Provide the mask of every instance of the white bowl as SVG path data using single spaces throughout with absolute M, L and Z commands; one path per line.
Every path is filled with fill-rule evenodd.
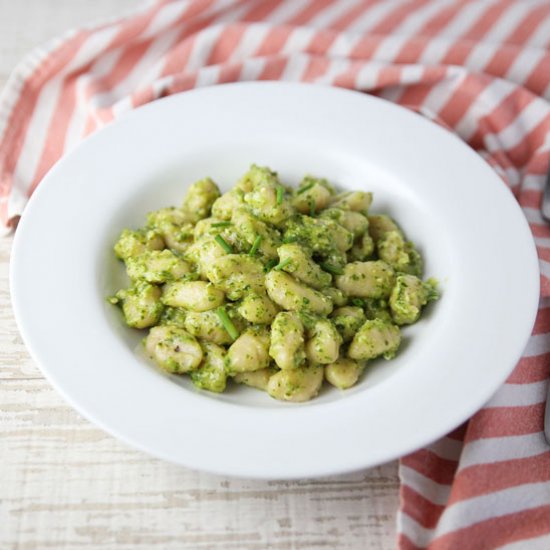
M 533 324 L 538 302 L 538 261 L 529 228 L 513 196 L 486 163 L 453 135 L 416 115 L 390 103 L 355 92 L 317 86 L 271 82 L 231 84 L 187 92 L 143 107 L 98 132 L 55 166 L 32 197 L 17 230 L 12 261 L 11 279 L 14 310 L 24 341 L 47 378 L 79 412 L 115 436 L 154 455 L 190 467 L 223 474 L 262 478 L 299 478 L 346 472 L 375 465 L 417 449 L 453 429 L 478 409 L 504 381 L 519 358 Z M 426 275 L 439 278 L 443 294 L 418 324 L 404 330 L 404 345 L 395 360 L 376 361 L 358 385 L 346 392 L 325 388 L 319 397 L 304 405 L 281 403 L 256 390 L 240 386 L 220 395 L 195 390 L 187 379 L 162 374 L 135 351 L 142 334 L 123 325 L 119 311 L 104 300 L 124 283 L 124 271 L 111 250 L 121 228 L 141 226 L 148 211 L 180 202 L 189 183 L 207 175 L 228 189 L 253 161 L 276 169 L 285 182 L 297 183 L 307 171 L 327 178 L 342 188 L 372 190 L 375 198 L 373 210 L 391 213 L 420 248 L 426 260 Z

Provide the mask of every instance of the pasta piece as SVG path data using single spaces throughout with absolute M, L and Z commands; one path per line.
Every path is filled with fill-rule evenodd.
M 383 355 L 385 359 L 390 359 L 394 357 L 400 344 L 400 332 L 398 327 L 390 323 L 377 319 L 372 320 L 367 320 L 353 338 L 348 350 L 348 356 L 353 359 L 360 360 L 368 360 Z
M 328 273 L 322 270 L 313 260 L 307 249 L 296 243 L 281 245 L 277 250 L 281 265 L 284 265 L 283 270 L 289 273 L 307 285 L 317 289 L 321 289 L 329 285 L 332 280 L 332 276 Z
M 192 223 L 195 219 L 180 209 L 170 207 L 151 212 L 147 215 L 148 225 L 160 234 L 168 247 L 179 252 L 184 252 L 191 243 L 193 238 L 193 228 Z
M 256 324 L 270 324 L 277 314 L 278 310 L 277 306 L 272 302 L 266 294 L 258 294 L 252 293 L 246 295 L 242 300 L 238 308 L 239 314 L 245 319 L 251 323 Z
M 126 263 L 127 274 L 131 279 L 138 280 L 144 280 L 151 283 L 160 283 L 177 280 L 181 278 L 191 270 L 188 264 L 169 250 L 163 250 L 161 251 L 153 250 L 144 252 L 138 256 L 127 258 Z
M 277 304 L 285 310 L 294 311 L 306 310 L 323 315 L 327 315 L 331 312 L 333 308 L 331 299 L 320 292 L 299 283 L 291 276 L 281 271 L 273 270 L 265 276 L 265 283 L 269 297 Z
M 160 288 L 154 285 L 144 282 L 138 282 L 131 288 L 119 291 L 114 297 L 109 300 L 113 304 L 121 303 L 124 317 L 127 325 L 134 328 L 141 329 L 153 326 L 158 322 L 162 313 L 163 306 L 160 300 L 161 292 Z
M 336 194 L 332 199 L 330 206 L 333 208 L 338 208 L 366 213 L 372 204 L 373 196 L 371 192 L 353 191 Z
M 225 357 L 226 353 L 225 349 L 211 342 L 203 342 L 202 347 L 205 355 L 203 361 L 198 369 L 191 371 L 190 375 L 194 385 L 198 388 L 217 393 L 223 392 L 226 387 L 227 376 L 225 370 Z
M 333 324 L 328 319 L 321 319 L 316 322 L 310 338 L 306 344 L 306 355 L 310 364 L 329 364 L 334 362 L 338 357 L 342 338 Z
M 328 204 L 332 196 L 333 192 L 326 180 L 317 179 L 312 177 L 305 177 L 296 191 L 292 199 L 292 206 L 299 212 L 303 214 L 314 213 L 325 208 Z
M 384 299 L 367 299 L 363 301 L 363 305 L 365 313 L 367 319 L 380 319 L 389 323 L 393 322 L 392 316 L 389 307 L 388 301 Z
M 164 242 L 160 234 L 152 230 L 144 230 L 132 231 L 128 229 L 124 229 L 119 238 L 114 246 L 114 250 L 118 258 L 124 260 L 137 256 L 147 251 L 156 250 L 160 250 L 164 248 Z
M 352 248 L 353 242 L 353 234 L 342 226 L 332 220 L 319 220 L 326 224 L 329 232 L 330 232 L 332 241 L 337 251 L 342 253 Z
M 321 218 L 330 219 L 334 220 L 337 223 L 353 234 L 354 238 L 364 235 L 367 231 L 369 225 L 367 217 L 359 212 L 357 212 L 350 210 L 343 210 L 339 208 L 335 208 L 331 207 L 321 212 Z
M 310 189 L 316 185 L 319 185 L 326 189 L 332 197 L 336 193 L 333 185 L 325 178 L 320 178 L 307 174 L 309 175 L 305 175 L 295 191 L 296 194 L 302 194 Z
M 309 216 L 301 215 L 295 215 L 287 222 L 284 237 L 284 242 L 297 242 L 311 249 L 312 253 L 326 258 L 337 253 L 341 254 L 352 247 L 353 241 L 353 234 L 332 220 L 331 219 L 313 218 Z
M 396 231 L 390 231 L 381 236 L 377 242 L 377 249 L 379 257 L 394 268 L 397 271 L 407 273 L 414 275 L 421 276 L 423 268 L 421 258 L 419 254 L 415 249 L 413 243 L 405 241 L 401 233 Z
M 393 319 L 397 325 L 402 325 L 415 323 L 419 319 L 422 309 L 429 301 L 437 299 L 439 295 L 437 291 L 435 281 L 430 281 L 423 283 L 418 277 L 411 275 L 399 275 L 396 280 L 389 302 Z
M 291 312 L 282 312 L 277 314 L 271 326 L 271 342 L 269 350 L 269 354 L 275 361 L 278 367 L 282 369 L 291 369 L 296 368 L 302 364 L 305 359 L 304 341 L 304 327 L 297 313 Z
M 147 352 L 157 365 L 168 372 L 178 374 L 185 373 L 197 368 L 201 363 L 203 356 L 202 348 L 195 338 L 184 330 L 178 327 L 166 326 L 156 326 L 151 328 L 148 335 L 145 340 L 145 347 Z
M 232 344 L 233 340 L 221 322 L 216 310 L 213 309 L 201 312 L 188 311 L 185 316 L 184 327 L 189 333 L 203 341 L 211 342 L 220 345 Z
M 267 167 L 262 167 L 255 164 L 252 164 L 249 169 L 236 184 L 236 188 L 237 188 L 245 192 L 250 192 L 255 188 L 262 185 L 277 185 L 279 182 L 276 172 Z
M 162 300 L 167 305 L 175 307 L 181 307 L 192 311 L 201 312 L 213 309 L 224 303 L 224 293 L 207 282 L 201 281 L 179 281 L 166 284 L 163 290 Z
M 168 306 L 164 306 L 158 324 L 165 325 L 173 325 L 181 328 L 185 328 L 184 324 L 187 313 L 184 309 L 180 308 L 176 308 Z
M 366 319 L 365 315 L 361 307 L 347 306 L 334 310 L 331 316 L 332 321 L 340 334 L 344 342 L 347 342 L 351 340 L 359 328 L 362 326 Z
M 268 394 L 272 397 L 279 400 L 295 402 L 302 402 L 310 400 L 318 394 L 323 381 L 324 371 L 323 367 L 310 365 L 288 370 L 282 370 L 272 376 L 269 381 L 267 388 Z
M 269 350 L 270 338 L 268 331 L 264 329 L 255 329 L 251 328 L 243 332 L 229 348 L 226 360 L 226 366 L 228 373 L 232 374 L 263 369 L 268 367 L 270 361 L 268 351 Z
M 193 232 L 195 242 L 199 240 L 206 235 L 210 235 L 214 236 L 220 232 L 220 227 L 227 227 L 231 225 L 231 222 L 218 219 L 214 217 L 207 217 L 200 220 L 195 224 Z
M 372 238 L 369 233 L 365 233 L 365 234 L 358 238 L 355 242 L 350 252 L 350 259 L 358 261 L 364 261 L 373 255 L 375 248 L 374 240 Z
M 293 211 L 289 201 L 285 198 L 278 200 L 278 190 L 281 186 L 275 174 L 266 168 L 253 165 L 249 172 L 248 178 L 252 185 L 252 189 L 244 195 L 244 201 L 248 206 L 253 214 L 262 221 L 270 223 L 276 226 L 284 222 L 292 215 Z
M 359 363 L 351 359 L 345 358 L 340 358 L 325 367 L 325 377 L 328 382 L 334 386 L 342 390 L 347 389 L 356 384 L 363 369 Z
M 393 270 L 389 265 L 382 261 L 371 261 L 367 262 L 355 262 L 347 264 L 342 275 L 336 277 L 336 284 L 338 288 L 350 296 L 364 298 L 382 298 L 389 297 L 395 282 L 395 275 Z
M 333 304 L 338 307 L 346 305 L 348 301 L 348 297 L 339 289 L 334 287 L 326 287 L 320 290 L 324 295 L 331 299 Z
M 185 252 L 193 242 L 194 234 L 194 228 L 192 224 L 188 223 L 171 230 L 164 230 L 162 235 L 167 247 L 178 252 Z
M 233 378 L 237 383 L 242 384 L 262 390 L 266 391 L 271 376 L 276 373 L 276 369 L 268 367 L 268 368 L 261 369 L 254 371 L 249 371 L 236 374 Z
M 218 258 L 228 254 L 211 236 L 204 236 L 189 247 L 184 256 L 187 261 L 196 265 L 199 273 L 204 277 L 209 265 Z
M 369 233 L 374 241 L 377 242 L 386 233 L 395 231 L 396 232 L 401 233 L 401 231 L 397 224 L 393 220 L 392 218 L 386 215 L 368 215 L 369 227 Z
M 222 220 L 230 220 L 233 212 L 244 204 L 244 194 L 242 190 L 238 189 L 233 189 L 220 196 L 213 204 L 211 210 L 212 216 Z
M 153 211 L 152 211 L 147 214 L 147 226 L 160 231 L 167 223 L 175 226 L 180 226 L 192 222 L 188 215 L 180 209 L 175 207 L 168 207 Z
M 191 220 L 195 223 L 204 218 L 209 216 L 213 204 L 220 196 L 220 191 L 216 184 L 209 178 L 204 178 L 194 183 L 190 186 L 182 205 L 182 209 Z
M 264 275 L 263 264 L 258 260 L 248 255 L 238 254 L 228 254 L 213 260 L 209 265 L 205 266 L 205 273 L 209 280 L 218 288 L 225 292 L 227 296 L 230 300 L 237 300 L 242 298 L 251 292 L 258 294 L 265 293 Z
M 280 234 L 276 230 L 271 228 L 266 224 L 255 217 L 244 208 L 239 208 L 233 212 L 231 220 L 235 229 L 243 238 L 251 249 L 258 236 L 261 237 L 258 248 L 259 253 L 268 258 L 277 258 L 277 247 L 280 243 Z

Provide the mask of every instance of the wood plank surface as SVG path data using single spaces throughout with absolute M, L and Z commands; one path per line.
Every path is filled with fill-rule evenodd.
M 195 549 L 212 548 L 244 550 L 279 549 L 385 549 L 393 546 L 393 519 L 396 503 L 396 484 L 394 466 L 389 465 L 350 475 L 295 482 L 250 481 L 212 476 L 165 463 L 128 448 L 83 420 L 62 402 L 61 398 L 41 379 L 2 381 L 2 464 L 0 548 L 39 549 L 47 548 L 164 548 Z
M 119 442 L 80 417 L 48 384 L 28 354 L 17 330 L 10 303 L 8 277 L 12 237 L 0 238 L 0 549 L 36 550 L 49 549 L 229 549 L 250 550 L 277 549 L 392 549 L 395 545 L 395 513 L 398 503 L 398 480 L 395 462 L 358 473 L 321 479 L 288 482 L 252 481 L 224 478 L 190 470 L 154 459 Z M 135 0 L 0 0 L 0 87 L 4 84 L 13 65 L 32 47 L 72 26 L 115 14 L 141 4 Z

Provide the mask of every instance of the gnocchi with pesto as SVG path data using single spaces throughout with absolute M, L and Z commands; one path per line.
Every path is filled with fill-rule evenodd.
M 271 168 L 252 165 L 232 189 L 222 194 L 213 179 L 205 178 L 191 184 L 181 205 L 150 212 L 143 228 L 123 230 L 113 250 L 125 267 L 130 287 L 118 291 L 109 301 L 120 308 L 127 326 L 147 331 L 143 344 L 146 355 L 160 368 L 172 374 L 188 375 L 197 388 L 221 393 L 231 384 L 244 384 L 267 392 L 272 398 L 290 402 L 308 401 L 318 394 L 325 380 L 342 391 L 356 384 L 369 362 L 378 358 L 391 359 L 399 352 L 402 328 L 418 321 L 427 303 L 440 298 L 435 279 L 422 280 L 423 262 L 420 253 L 395 221 L 387 215 L 371 213 L 372 193 L 361 191 L 338 192 L 326 179 L 306 175 L 296 188 L 282 182 Z

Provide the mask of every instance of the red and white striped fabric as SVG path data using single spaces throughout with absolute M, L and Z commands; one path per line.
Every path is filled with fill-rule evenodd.
M 492 165 L 516 196 L 532 228 L 540 257 L 542 294 L 537 323 L 525 354 L 508 380 L 487 405 L 465 425 L 438 442 L 401 460 L 401 505 L 398 515 L 398 546 L 402 549 L 429 549 L 550 548 L 550 451 L 541 433 L 546 384 L 550 374 L 550 227 L 543 222 L 539 210 L 545 171 L 550 160 L 550 2 L 546 0 L 178 0 L 150 3 L 131 16 L 95 27 L 72 31 L 30 54 L 14 71 L 0 99 L 0 217 L 6 226 L 15 223 L 28 198 L 55 161 L 92 132 L 131 109 L 163 96 L 221 82 L 263 79 L 298 80 L 347 87 L 375 94 L 417 111 L 454 131 Z

